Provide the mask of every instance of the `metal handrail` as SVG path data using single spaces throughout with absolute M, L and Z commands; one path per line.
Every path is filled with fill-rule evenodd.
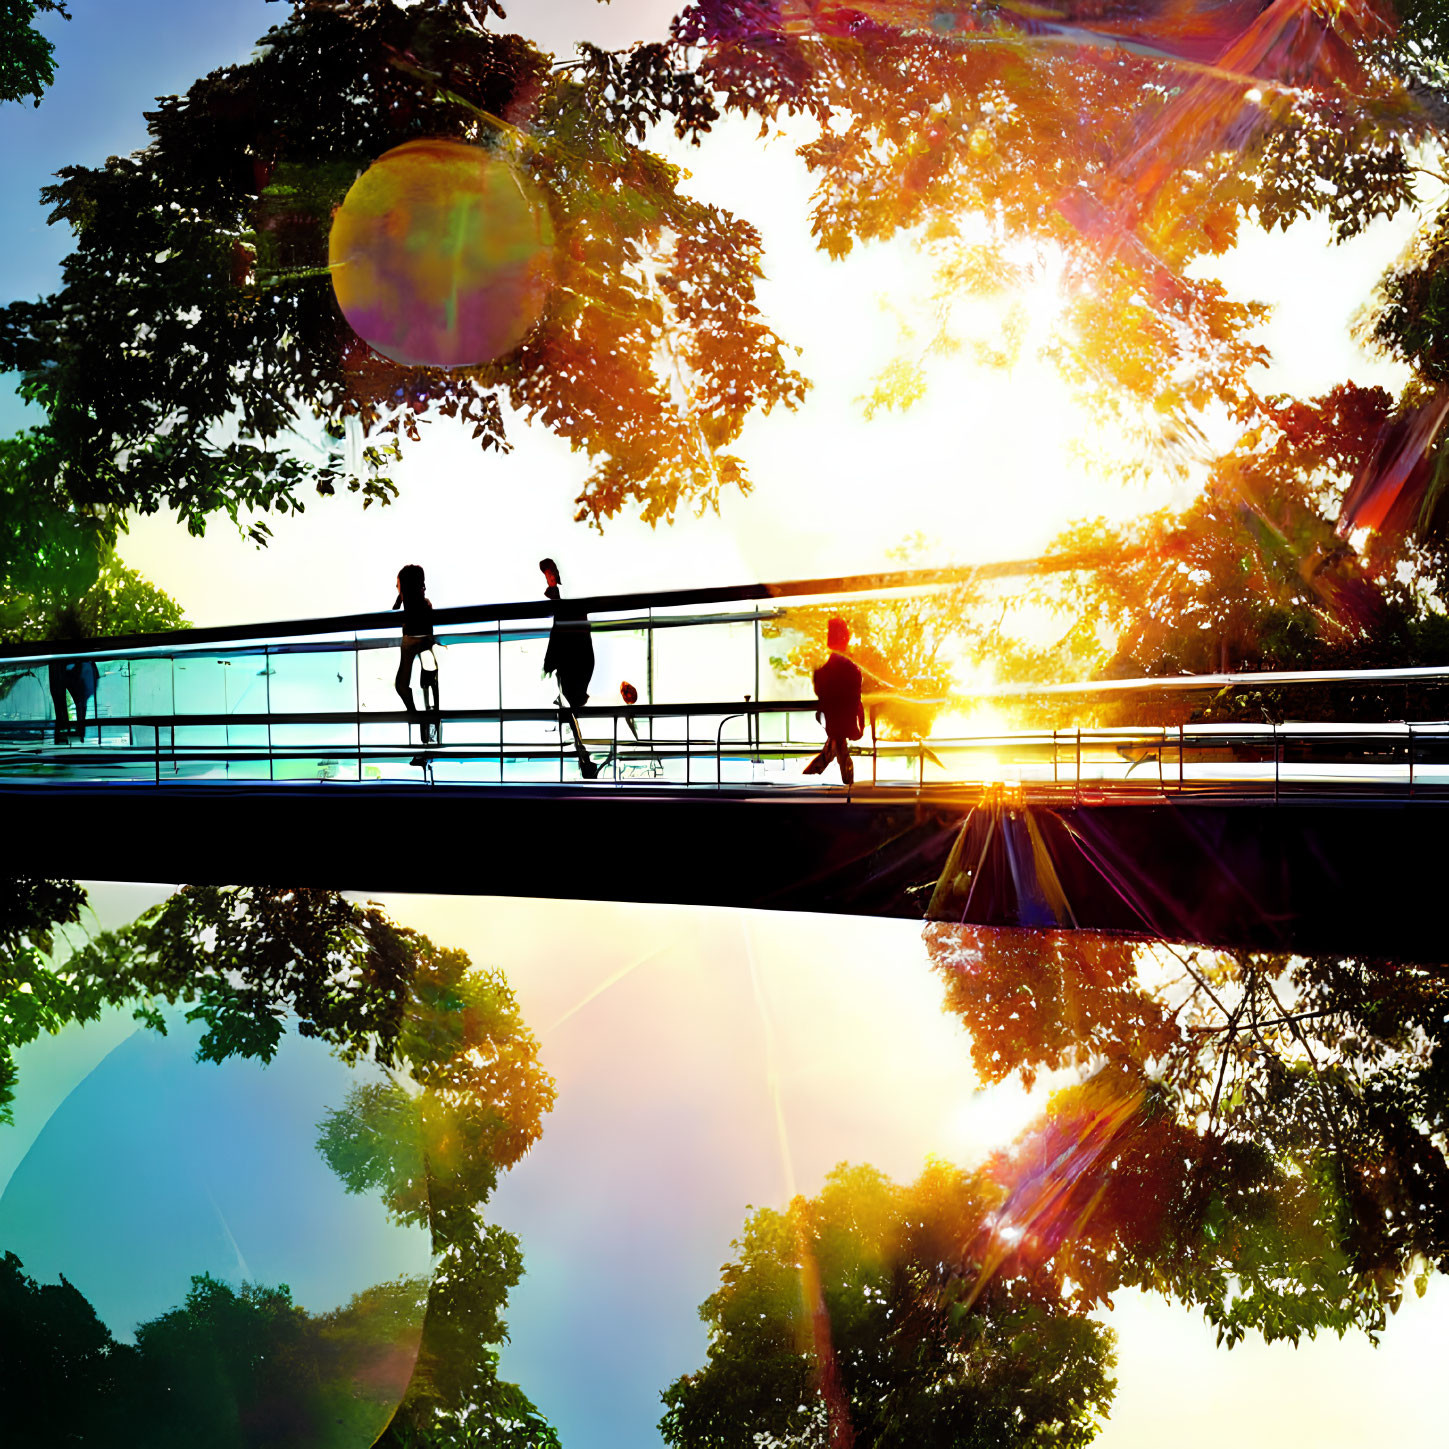
M 959 769 L 937 779 L 947 787 L 998 778 L 1003 770 L 1034 793 L 1079 800 L 1105 793 L 1162 798 L 1228 789 L 1241 793 L 1272 790 L 1274 798 L 1337 771 L 1341 790 L 1398 785 L 1407 759 L 1407 786 L 1411 794 L 1449 787 L 1449 725 L 1378 724 L 1358 727 L 1304 723 L 1174 726 L 1175 738 L 1159 727 L 1073 730 L 1069 777 L 1062 768 L 1061 731 L 1015 731 L 950 739 L 886 741 L 877 745 L 880 757 L 908 762 L 906 778 L 886 784 L 926 789 L 926 747 Z M 510 721 L 557 722 L 557 710 L 446 710 L 444 723 L 498 723 L 499 739 L 425 747 L 362 739 L 362 724 L 400 726 L 408 721 L 405 711 L 301 712 L 266 714 L 137 715 L 89 721 L 113 736 L 109 742 L 52 745 L 33 736 L 50 731 L 50 722 L 27 722 L 28 737 L 0 748 L 0 765 L 14 778 L 73 776 L 75 770 L 150 766 L 155 784 L 184 766 L 266 764 L 269 780 L 280 762 L 354 759 L 360 781 L 368 764 L 417 758 L 420 747 L 426 764 L 496 761 L 503 781 L 507 764 L 553 759 L 559 747 L 543 742 L 505 742 L 501 726 Z M 579 712 L 586 719 L 610 719 L 618 783 L 619 723 L 624 716 L 684 719 L 687 733 L 679 740 L 651 737 L 650 757 L 684 764 L 686 782 L 700 780 L 691 762 L 714 755 L 716 787 L 723 786 L 724 728 L 735 719 L 814 711 L 814 701 L 732 701 L 713 705 L 599 705 Z M 176 739 L 192 728 L 316 724 L 346 732 L 350 739 L 216 745 Z M 769 738 L 756 727 L 738 748 L 752 762 L 777 762 L 814 754 L 816 745 Z M 712 749 L 687 729 L 692 717 L 721 715 Z M 1132 772 L 1154 759 L 1155 776 L 1133 778 Z M 1426 779 L 1423 765 L 1443 767 L 1443 780 Z M 1177 753 L 1175 779 L 1164 770 L 1168 751 Z M 152 739 L 138 745 L 131 736 L 137 727 L 151 732 Z

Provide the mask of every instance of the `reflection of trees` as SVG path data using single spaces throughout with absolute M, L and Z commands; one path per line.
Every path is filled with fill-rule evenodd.
M 761 1208 L 748 1219 L 720 1288 L 701 1308 L 711 1339 L 707 1364 L 665 1391 L 664 1436 L 679 1449 L 773 1449 L 777 1446 L 891 1446 L 1084 1445 L 1091 1439 L 1112 1394 L 1110 1333 L 1011 1264 L 989 1274 L 990 1224 L 1006 1196 L 991 1178 L 935 1163 L 911 1187 L 896 1187 L 872 1167 L 838 1167 L 814 1199 L 797 1198 L 784 1213 Z
M 246 1284 L 237 1290 L 204 1274 L 194 1277 L 184 1304 L 136 1327 L 134 1347 L 116 1342 L 72 1284 L 40 1285 L 25 1275 L 14 1253 L 0 1262 L 0 1381 L 7 1389 L 7 1443 L 17 1449 L 48 1449 L 59 1442 L 117 1449 L 234 1449 L 359 1449 L 374 1442 L 406 1388 L 421 1325 L 425 1284 L 413 1279 L 376 1285 L 336 1311 L 314 1317 L 292 1303 L 288 1288 Z
M 1017 1228 L 1035 1232 L 1048 1269 L 1084 1303 L 1103 1303 L 1122 1284 L 1149 1288 L 1201 1307 L 1229 1343 L 1255 1328 L 1270 1340 L 1356 1327 L 1375 1333 L 1399 1302 L 1406 1281 L 1449 1264 L 1449 1166 L 1445 1154 L 1449 978 L 1442 969 L 1344 958 L 1218 952 L 1063 932 L 987 930 L 932 924 L 925 934 L 932 961 L 946 986 L 946 1005 L 968 1028 L 976 1068 L 987 1082 L 1063 1066 L 1096 1069 L 1090 1082 L 1054 1096 L 1043 1122 L 994 1170 L 1006 1182 L 1053 1136 L 1093 1111 L 1092 1096 L 1134 1105 L 1112 1134 L 1111 1148 L 1058 1187 L 1049 1218 Z
M 104 1006 L 131 1005 L 138 1020 L 164 1033 L 160 1002 L 188 1003 L 187 1019 L 205 1024 L 197 1056 L 216 1063 L 236 1055 L 272 1059 L 291 1013 L 301 1035 L 323 1039 L 347 1062 L 370 1058 L 397 1076 L 358 1088 L 320 1126 L 319 1148 L 350 1191 L 378 1190 L 395 1220 L 429 1227 L 436 1264 L 416 1370 L 381 1444 L 551 1446 L 557 1438 L 519 1389 L 496 1379 L 497 1346 L 507 1335 L 501 1315 L 509 1290 L 523 1275 L 518 1239 L 480 1217 L 499 1176 L 538 1140 L 555 1091 L 502 973 L 475 971 L 465 952 L 447 949 L 332 891 L 253 887 L 184 889 L 120 931 L 100 933 L 57 968 L 46 960 L 54 927 L 77 920 L 82 895 L 68 882 L 18 882 L 0 912 L 0 1044 L 7 1049 L 73 1021 L 94 1021 Z M 354 1329 L 340 1320 L 330 1341 L 339 1353 Z M 0 1090 L 14 1086 L 8 1055 L 0 1064 Z M 385 1317 L 390 1310 L 384 1293 L 366 1311 Z

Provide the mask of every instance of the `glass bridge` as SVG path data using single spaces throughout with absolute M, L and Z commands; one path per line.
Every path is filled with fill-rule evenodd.
M 589 614 L 596 663 L 589 704 L 577 718 L 598 779 L 585 785 L 552 679 L 541 675 L 553 609 L 547 600 L 436 610 L 442 739 L 425 747 L 394 691 L 400 616 L 385 613 L 12 648 L 0 658 L 0 784 L 91 783 L 245 785 L 250 782 L 334 782 L 364 789 L 375 782 L 749 791 L 820 790 L 800 772 L 823 742 L 808 678 L 784 673 L 772 661 L 800 640 L 800 611 L 881 609 L 973 574 L 957 569 L 570 600 Z M 1435 792 L 1449 785 L 1449 721 L 1415 715 L 1449 714 L 1449 668 L 1403 670 L 1220 675 L 992 687 L 944 702 L 936 732 L 925 738 L 891 738 L 879 714 L 889 690 L 867 695 L 871 725 L 857 747 L 857 791 L 1021 789 L 1037 797 L 1126 795 Z M 1133 695 L 1136 718 L 1183 719 L 1192 700 L 1244 689 L 1270 692 L 1284 723 L 1100 726 L 1105 709 Z M 1025 708 L 1054 727 L 973 732 L 959 726 L 984 704 Z M 1373 700 L 1374 725 L 1327 722 L 1311 715 L 1345 691 Z M 88 695 L 84 733 L 57 726 L 53 690 L 70 680 Z

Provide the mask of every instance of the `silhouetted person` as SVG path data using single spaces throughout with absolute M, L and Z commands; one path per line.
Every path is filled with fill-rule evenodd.
M 571 728 L 581 773 L 587 779 L 595 779 L 600 771 L 585 749 L 575 712 L 587 705 L 589 687 L 595 662 L 587 614 L 575 605 L 561 599 L 561 577 L 556 563 L 549 557 L 538 563 L 546 582 L 545 596 L 554 602 L 554 622 L 550 632 L 543 668 L 544 675 L 554 674 L 566 709 L 560 711 L 560 729 L 566 721 Z
M 93 660 L 76 657 L 51 661 L 48 666 L 49 686 L 54 712 L 54 742 L 63 743 L 70 733 L 69 701 L 75 702 L 77 720 L 75 735 L 80 741 L 84 739 L 87 704 L 95 699 L 98 688 L 98 669 Z M 52 632 L 52 638 L 58 641 L 85 638 L 87 633 L 75 609 L 71 606 L 61 613 Z M 99 725 L 97 716 L 97 734 L 99 740 Z
M 818 703 L 817 718 L 822 718 L 827 737 L 824 749 L 806 765 L 804 774 L 822 774 L 833 758 L 838 761 L 843 782 L 848 786 L 853 783 L 853 766 L 849 749 L 850 740 L 862 738 L 865 721 L 862 700 L 863 675 L 860 669 L 845 653 L 850 641 L 849 628 L 842 619 L 832 618 L 827 625 L 828 661 L 813 672 L 813 682 Z
M 426 596 L 424 571 L 421 566 L 410 564 L 402 568 L 397 577 L 397 597 L 392 609 L 402 609 L 402 638 L 398 671 L 395 677 L 395 688 L 406 708 L 410 720 L 419 720 L 423 744 L 440 743 L 441 727 L 436 658 L 432 651 L 436 642 L 432 626 L 433 607 Z M 419 715 L 411 686 L 412 665 L 415 659 L 420 659 L 420 683 L 423 693 L 424 713 Z

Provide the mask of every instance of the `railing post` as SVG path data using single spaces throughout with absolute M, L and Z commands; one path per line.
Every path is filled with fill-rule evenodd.
M 691 728 L 689 715 L 686 713 L 684 717 L 685 730 L 684 741 L 684 749 L 686 773 L 686 786 L 691 782 L 690 745 Z
M 1178 784 L 1179 794 L 1184 790 L 1184 756 L 1185 750 L 1184 729 L 1181 722 L 1178 726 L 1179 742 L 1179 759 Z
M 1408 789 L 1409 795 L 1413 796 L 1414 785 L 1415 751 L 1413 724 L 1406 721 L 1408 732 L 1408 760 L 1409 766 Z
M 1280 740 L 1276 723 L 1271 726 L 1273 731 L 1274 747 L 1274 799 L 1276 805 L 1279 801 L 1280 793 Z
M 1075 763 L 1074 803 L 1080 803 L 1081 779 L 1081 730 L 1079 726 L 1076 730 Z
M 619 716 L 616 708 L 612 715 L 612 749 L 611 758 L 613 766 L 613 779 L 616 784 L 618 780 Z
M 1058 755 L 1058 730 L 1054 728 L 1052 734 L 1053 758 L 1052 756 L 1053 774 L 1053 782 L 1055 787 L 1059 782 Z

